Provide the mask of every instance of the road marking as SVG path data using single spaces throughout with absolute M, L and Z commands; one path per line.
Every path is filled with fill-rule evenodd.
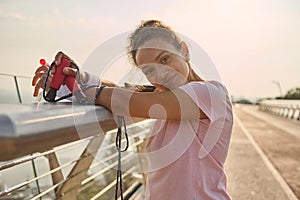
M 236 114 L 235 115 L 235 119 L 237 123 L 240 127 L 246 136 L 254 147 L 257 152 L 260 156 L 265 164 L 268 168 L 287 196 L 288 200 L 298 200 L 298 199 L 295 195 L 291 189 L 280 174 L 274 166 L 269 159 L 264 153 L 253 138 L 247 129 Z

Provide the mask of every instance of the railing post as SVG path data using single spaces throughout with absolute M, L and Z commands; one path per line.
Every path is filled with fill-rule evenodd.
M 37 173 L 35 164 L 34 159 L 31 160 L 32 166 L 32 167 L 35 179 L 37 177 Z M 34 181 L 36 182 L 38 193 L 39 195 L 41 193 L 40 188 L 39 181 L 38 180 Z M 40 196 L 40 200 L 42 199 Z
M 20 92 L 17 79 L 17 76 L 14 75 L 14 80 L 16 88 L 19 101 L 19 103 L 22 103 L 21 95 Z
M 58 168 L 60 165 L 57 157 L 55 152 L 53 152 L 47 155 L 47 156 L 49 164 L 50 170 L 52 170 Z M 64 180 L 64 176 L 63 175 L 62 170 L 58 170 L 53 173 L 51 173 L 52 181 L 53 185 L 55 185 L 63 181 Z M 55 188 L 55 192 L 59 191 L 58 190 L 58 188 Z
M 77 193 L 80 188 L 82 180 L 86 177 L 88 171 L 90 166 L 92 163 L 95 157 L 94 157 L 99 148 L 100 147 L 105 136 L 106 135 L 102 133 L 102 134 L 91 139 L 89 143 L 81 155 L 79 160 L 76 163 L 69 174 L 66 178 L 67 181 L 59 187 L 56 193 L 56 198 L 60 200 L 71 200 L 76 199 Z

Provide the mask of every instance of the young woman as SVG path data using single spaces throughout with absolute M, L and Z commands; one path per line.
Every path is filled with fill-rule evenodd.
M 226 88 L 220 83 L 216 81 L 206 81 L 200 78 L 191 67 L 188 47 L 171 29 L 160 21 L 155 20 L 143 21 L 129 38 L 129 52 L 130 58 L 136 67 L 141 69 L 151 84 L 156 87 L 156 91 L 148 93 L 128 90 L 103 81 L 101 83 L 109 85 L 103 88 L 96 99 L 96 104 L 103 106 L 117 115 L 157 119 L 147 145 L 147 155 L 149 160 L 145 199 L 152 200 L 164 200 L 168 199 L 188 200 L 197 199 L 201 200 L 216 199 L 220 200 L 231 199 L 226 189 L 226 176 L 224 170 L 224 165 L 227 155 L 233 123 L 231 103 Z M 37 71 L 33 81 L 35 88 L 34 96 L 43 83 L 45 69 L 42 65 Z M 91 101 L 99 90 L 94 88 L 88 90 L 86 94 Z M 56 64 L 59 64 L 62 57 L 68 57 L 60 51 L 55 58 Z M 66 74 L 77 74 L 70 68 L 65 71 Z M 90 75 L 83 73 L 82 78 L 86 81 Z M 128 106 L 124 106 L 124 102 L 128 102 Z

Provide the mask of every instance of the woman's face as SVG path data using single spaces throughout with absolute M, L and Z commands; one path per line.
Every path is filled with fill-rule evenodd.
M 183 52 L 176 50 L 174 46 L 171 44 L 159 39 L 154 39 L 146 42 L 138 48 L 136 55 L 136 62 L 138 66 L 143 72 L 152 85 L 154 85 L 157 89 L 161 91 L 170 89 L 178 87 L 187 83 L 187 79 L 189 74 L 189 68 L 186 62 Z

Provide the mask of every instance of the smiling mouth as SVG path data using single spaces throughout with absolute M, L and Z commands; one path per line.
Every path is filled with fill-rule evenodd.
M 167 79 L 167 81 L 166 81 L 162 84 L 161 85 L 166 87 L 171 86 L 173 85 L 170 85 L 174 79 L 175 79 L 177 75 L 175 73 L 174 75 Z

